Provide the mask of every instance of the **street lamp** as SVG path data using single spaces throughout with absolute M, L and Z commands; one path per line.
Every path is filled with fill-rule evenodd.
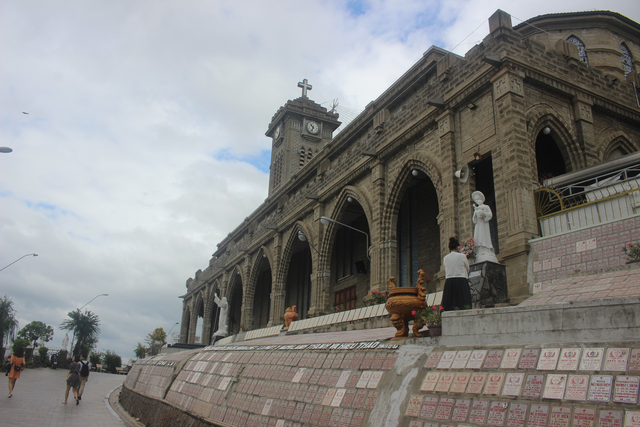
M 366 239 L 366 253 L 367 257 L 369 260 L 371 259 L 369 255 L 369 238 L 368 234 L 363 231 L 348 225 L 327 217 L 323 216 L 320 217 L 320 222 L 324 225 L 328 225 L 329 221 L 343 226 L 356 231 L 365 235 Z
M 77 310 L 80 310 L 86 306 L 90 303 L 97 298 L 101 296 L 107 296 L 110 294 L 99 294 Z
M 0 153 L 11 153 L 13 150 L 9 147 L 0 147 Z
M 33 256 L 35 257 L 39 255 L 35 253 L 32 253 L 24 255 L 11 263 L 7 265 L 1 269 L 0 270 L 1 271 L 12 265 L 22 259 L 28 256 Z
M 168 335 L 167 333 L 167 338 L 169 338 L 172 331 L 175 326 L 179 324 L 179 322 L 176 322 L 171 328 L 169 331 Z

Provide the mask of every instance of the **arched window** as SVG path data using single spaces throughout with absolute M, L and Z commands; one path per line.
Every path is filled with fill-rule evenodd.
M 577 46 L 578 51 L 580 60 L 586 64 L 588 65 L 588 61 L 586 49 L 584 44 L 583 44 L 581 40 L 574 36 L 570 36 L 567 40 L 569 42 Z
M 620 46 L 622 53 L 621 61 L 625 76 L 632 72 L 633 70 L 633 60 L 630 52 L 627 46 L 623 43 Z

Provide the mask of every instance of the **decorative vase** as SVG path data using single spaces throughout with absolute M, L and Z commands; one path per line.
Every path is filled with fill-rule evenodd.
M 284 317 L 284 329 L 288 329 L 291 323 L 298 320 L 299 317 L 297 311 L 297 306 L 293 306 L 287 308 L 283 317 Z
M 442 334 L 442 325 L 428 325 L 429 336 L 431 337 L 435 337 L 443 335 Z
M 416 317 L 411 312 L 420 310 L 426 307 L 424 288 L 422 285 L 423 281 L 418 280 L 418 286 L 414 287 L 396 287 L 394 283 L 394 277 L 389 277 L 389 296 L 385 306 L 386 309 L 391 315 L 390 321 L 397 330 L 394 339 L 400 339 L 408 337 L 409 331 L 408 323 Z M 417 331 L 424 325 L 417 325 L 414 321 L 413 331 L 415 337 L 422 337 Z M 423 280 L 424 273 L 420 270 L 420 276 Z

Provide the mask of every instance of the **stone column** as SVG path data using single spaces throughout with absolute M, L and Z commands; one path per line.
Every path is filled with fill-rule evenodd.
M 275 233 L 273 250 L 274 264 L 272 267 L 273 274 L 272 280 L 271 305 L 270 312 L 270 319 L 268 325 L 268 327 L 284 323 L 282 317 L 285 311 L 286 280 L 286 276 L 283 272 L 282 263 L 282 233 Z
M 440 227 L 440 253 L 446 255 L 449 251 L 448 247 L 449 237 L 459 237 L 460 239 L 457 210 L 458 203 L 457 192 L 457 182 L 454 176 L 456 169 L 457 158 L 455 148 L 454 115 L 450 110 L 446 110 L 436 118 L 438 125 L 438 132 L 440 147 L 441 170 L 442 174 L 442 184 L 441 193 L 439 198 L 440 204 L 440 212 L 437 219 Z
M 210 295 L 212 291 L 213 284 L 208 284 L 208 288 L 205 292 L 203 321 L 202 334 L 201 340 L 203 345 L 210 345 L 210 338 L 212 333 L 211 328 L 212 312 L 210 299 Z
M 242 304 L 241 308 L 240 331 L 247 331 L 253 329 L 253 295 L 249 295 L 248 289 L 251 289 L 250 283 L 251 285 L 252 256 L 246 255 L 244 262 L 244 279 L 242 285 Z M 255 294 L 255 285 L 252 290 Z
M 391 275 L 395 265 L 395 258 L 389 251 L 388 241 L 392 230 L 384 229 L 382 223 L 387 203 L 386 196 L 386 164 L 378 159 L 371 163 L 371 179 L 372 183 L 371 202 L 373 209 L 372 213 L 373 217 L 369 219 L 370 243 L 371 248 L 370 255 L 371 259 L 370 266 L 370 291 L 377 290 L 381 292 L 387 289 L 387 280 L 389 275 Z
M 197 324 L 198 314 L 193 304 L 190 308 L 190 318 L 189 322 L 190 324 L 188 338 L 187 343 L 190 344 L 195 344 L 195 339 L 197 332 Z M 193 302 L 195 302 L 195 298 L 191 300 L 193 300 Z
M 593 126 L 592 107 L 593 103 L 585 97 L 580 96 L 576 96 L 573 101 L 574 111 L 576 123 L 578 139 L 582 149 L 584 157 L 585 167 L 593 166 L 599 163 Z

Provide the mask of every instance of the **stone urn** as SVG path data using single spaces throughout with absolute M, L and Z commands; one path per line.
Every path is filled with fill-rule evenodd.
M 297 312 L 297 306 L 293 305 L 295 306 L 289 307 L 287 308 L 284 315 L 284 329 L 288 329 L 291 323 L 298 320 L 299 316 Z
M 426 307 L 424 282 L 424 272 L 419 269 L 419 279 L 416 287 L 396 287 L 394 281 L 394 277 L 390 277 L 388 282 L 389 286 L 389 296 L 387 301 L 385 307 L 391 315 L 390 321 L 397 330 L 394 339 L 400 339 L 408 337 L 409 331 L 408 323 L 413 320 L 415 316 L 411 313 L 420 310 Z M 417 331 L 424 325 L 418 325 L 414 324 L 413 330 L 414 336 L 418 337 L 422 336 Z

